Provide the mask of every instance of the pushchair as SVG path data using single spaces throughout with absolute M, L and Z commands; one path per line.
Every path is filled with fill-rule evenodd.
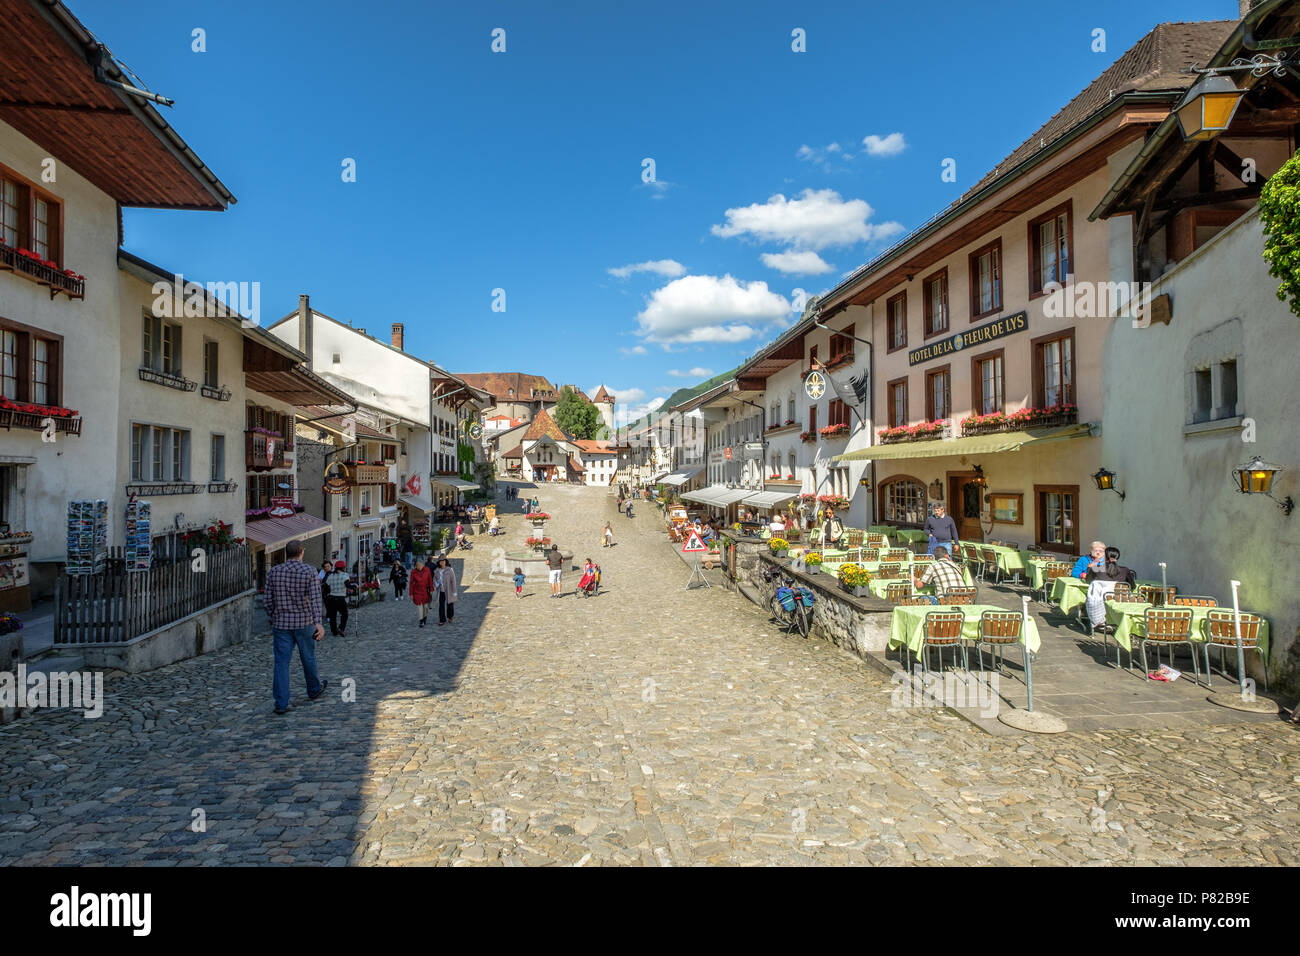
M 601 572 L 599 565 L 593 565 L 592 570 L 584 573 L 578 584 L 576 593 L 582 596 L 589 597 L 595 596 L 598 592 L 600 584 Z

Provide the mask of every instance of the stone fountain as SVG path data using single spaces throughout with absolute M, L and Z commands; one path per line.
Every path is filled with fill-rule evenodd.
M 491 580 L 512 584 L 516 566 L 521 569 L 529 582 L 547 581 L 549 576 L 549 568 L 547 564 L 548 544 L 543 550 L 527 546 L 525 538 L 525 547 L 517 550 L 509 550 L 499 547 L 493 549 L 491 569 L 489 575 Z M 527 537 L 545 537 L 544 531 L 545 519 L 530 521 L 531 529 Z M 573 565 L 573 553 L 560 548 L 565 568 L 570 569 Z

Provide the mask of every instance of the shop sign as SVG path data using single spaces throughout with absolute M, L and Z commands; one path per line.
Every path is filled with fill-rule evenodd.
M 1027 311 L 1022 311 L 952 335 L 908 352 L 909 365 L 912 366 L 971 347 L 978 346 L 1009 335 L 1025 331 L 1028 327 Z
M 271 517 L 288 517 L 295 514 L 295 502 L 293 496 L 273 496 L 271 499 L 271 508 L 268 514 Z

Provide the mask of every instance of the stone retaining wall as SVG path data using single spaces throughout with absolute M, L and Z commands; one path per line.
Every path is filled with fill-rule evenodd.
M 836 576 L 826 573 L 809 574 L 793 570 L 790 560 L 777 558 L 765 549 L 756 555 L 759 566 L 757 590 L 761 584 L 761 571 L 772 565 L 779 566 L 788 576 L 814 592 L 815 599 L 812 633 L 865 659 L 868 653 L 883 653 L 887 647 L 894 605 L 873 595 L 857 598 L 843 591 Z

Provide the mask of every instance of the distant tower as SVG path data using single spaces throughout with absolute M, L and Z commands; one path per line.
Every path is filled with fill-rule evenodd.
M 615 419 L 614 415 L 615 403 L 614 397 L 608 393 L 602 383 L 593 399 L 593 403 L 601 413 L 607 431 L 611 436 L 615 431 Z

